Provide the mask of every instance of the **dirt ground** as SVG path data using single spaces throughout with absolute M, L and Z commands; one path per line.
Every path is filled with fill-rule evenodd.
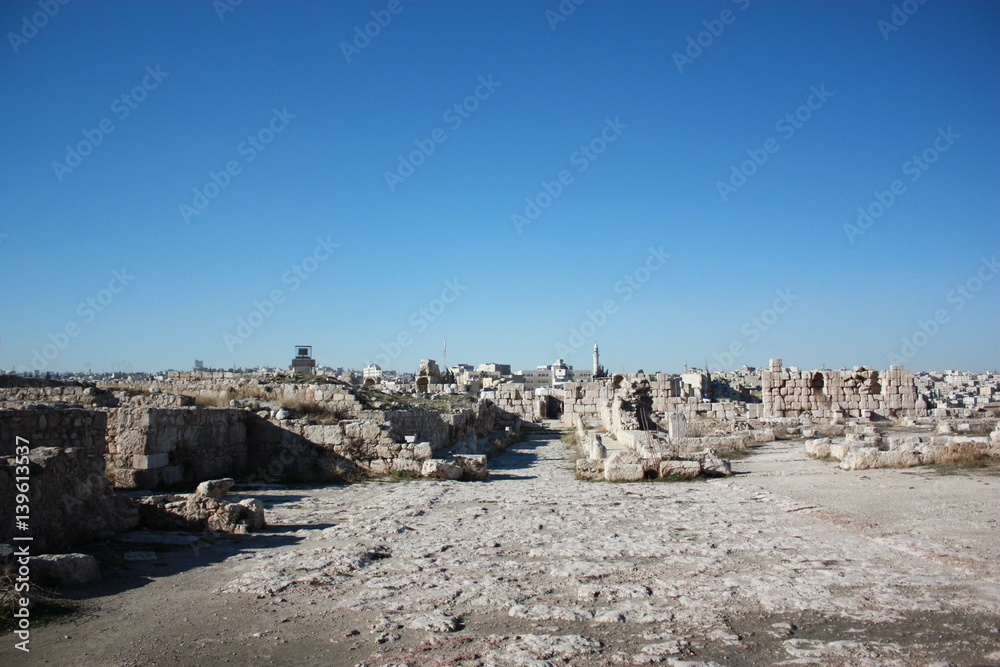
M 267 507 L 270 528 L 259 535 L 186 543 L 174 536 L 143 534 L 99 548 L 103 582 L 65 593 L 81 602 L 81 613 L 32 629 L 29 655 L 14 649 L 10 633 L 0 647 L 0 665 L 105 665 L 295 664 L 300 665 L 593 665 L 648 664 L 1000 665 L 1000 493 L 1000 476 L 986 469 L 944 475 L 931 469 L 842 471 L 834 464 L 804 458 L 799 441 L 778 441 L 735 463 L 733 478 L 680 483 L 645 482 L 622 484 L 575 481 L 557 430 L 540 430 L 492 463 L 490 482 L 373 482 L 333 487 L 285 487 L 254 490 Z

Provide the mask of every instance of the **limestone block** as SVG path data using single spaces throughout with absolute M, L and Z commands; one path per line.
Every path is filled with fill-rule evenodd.
M 266 526 L 264 507 L 260 500 L 253 498 L 248 498 L 240 501 L 238 504 L 248 509 L 246 521 L 250 530 L 259 530 Z
M 805 455 L 815 458 L 825 458 L 830 456 L 830 438 L 808 439 L 804 444 Z
M 701 472 L 706 476 L 728 476 L 732 475 L 731 465 L 728 460 L 714 457 L 705 457 L 700 462 Z
M 605 465 L 604 472 L 605 480 L 610 481 L 636 481 L 644 479 L 645 469 L 644 465 L 640 463 L 613 463 L 609 458 Z
M 879 465 L 879 456 L 880 452 L 875 448 L 869 447 L 854 447 L 847 453 L 841 461 L 839 467 L 844 470 L 860 470 L 883 467 Z
M 381 476 L 389 474 L 393 466 L 392 462 L 382 459 L 373 459 L 366 462 L 367 470 L 370 475 L 375 476 Z
M 595 480 L 600 480 L 604 478 L 604 473 L 605 461 L 603 458 L 599 459 L 590 458 L 592 459 L 579 459 L 576 463 L 576 475 L 578 479 Z
M 829 454 L 831 457 L 839 461 L 843 460 L 851 450 L 851 446 L 843 443 L 830 444 Z
M 169 463 L 169 453 L 159 453 L 157 454 L 137 454 L 132 456 L 132 467 L 141 470 L 145 470 L 167 466 Z
M 220 497 L 224 495 L 236 484 L 232 478 L 224 478 L 222 479 L 202 481 L 197 487 L 195 493 L 196 496 L 202 496 L 212 498 Z
M 455 462 L 461 467 L 463 472 L 462 479 L 484 481 L 489 479 L 489 474 L 487 466 L 487 457 L 484 455 L 456 455 L 454 458 Z
M 641 459 L 636 453 L 630 450 L 620 450 L 613 453 L 607 460 L 607 464 L 641 464 Z
M 430 478 L 456 480 L 461 478 L 463 474 L 463 470 L 461 466 L 441 459 L 429 459 L 423 462 L 421 470 L 422 476 Z
M 33 582 L 43 586 L 64 587 L 86 585 L 100 580 L 101 576 L 96 559 L 90 555 L 72 553 L 74 554 L 43 555 L 29 558 L 30 577 Z
M 411 458 L 400 458 L 391 461 L 391 472 L 398 471 L 411 473 L 415 475 L 421 475 L 422 462 L 416 460 Z
M 430 442 L 419 442 L 414 445 L 413 452 L 413 457 L 418 460 L 422 460 L 431 459 L 433 456 L 433 449 Z
M 659 477 L 674 477 L 684 479 L 691 479 L 697 477 L 701 472 L 701 464 L 696 461 L 667 460 L 660 463 L 659 468 Z

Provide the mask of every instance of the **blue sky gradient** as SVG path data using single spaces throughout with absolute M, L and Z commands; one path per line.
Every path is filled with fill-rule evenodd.
M 312 344 L 319 363 L 358 368 L 371 361 L 412 372 L 422 357 L 439 359 L 446 338 L 449 363 L 500 362 L 527 369 L 559 358 L 587 368 L 595 339 L 610 370 L 675 372 L 708 361 L 714 370 L 766 364 L 771 356 L 804 368 L 858 364 L 983 371 L 1000 368 L 1000 280 L 995 280 L 1000 187 L 1000 4 L 989 2 L 777 2 L 584 2 L 558 22 L 559 2 L 266 2 L 247 0 L 220 14 L 221 2 L 69 2 L 42 21 L 40 3 L 17 0 L 0 8 L 4 161 L 0 165 L 0 367 L 66 371 L 188 369 L 196 358 L 213 367 L 288 365 L 295 344 Z M 419 146 L 413 173 L 387 179 Z M 517 224 L 531 200 L 543 205 L 530 224 Z M 858 207 L 878 213 L 867 227 L 857 226 Z M 366 27 L 375 36 L 348 48 Z M 730 182 L 733 167 L 752 174 Z

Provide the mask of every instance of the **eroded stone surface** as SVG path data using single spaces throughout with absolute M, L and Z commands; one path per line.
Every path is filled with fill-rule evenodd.
M 82 623 L 78 635 L 103 636 L 106 645 L 86 644 L 94 662 L 154 661 L 160 664 L 183 664 L 195 650 L 204 660 L 239 659 L 261 662 L 325 655 L 335 664 L 424 665 L 801 664 L 923 664 L 949 660 L 959 665 L 988 662 L 1000 620 L 1000 595 L 995 572 L 944 558 L 933 541 L 915 542 L 884 533 L 876 535 L 866 525 L 753 483 L 769 472 L 704 481 L 609 484 L 575 480 L 558 432 L 536 433 L 491 463 L 491 481 L 480 484 L 438 480 L 259 490 L 271 526 L 266 534 L 242 538 L 239 550 L 213 545 L 214 560 L 110 600 L 122 609 L 117 618 L 108 611 L 106 632 L 128 632 L 119 621 L 140 595 L 157 595 L 160 626 L 142 629 L 148 642 L 118 642 L 99 632 L 102 618 Z M 776 444 L 773 465 L 801 466 L 810 474 L 849 475 L 832 465 L 806 458 L 801 447 Z M 219 619 L 211 632 L 193 630 L 181 620 L 184 609 L 197 609 L 199 619 L 241 618 L 238 631 Z M 740 460 L 735 472 L 753 468 Z M 155 650 L 144 647 L 163 635 Z

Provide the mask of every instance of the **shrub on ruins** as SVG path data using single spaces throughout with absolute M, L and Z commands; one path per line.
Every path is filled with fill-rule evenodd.
M 342 420 L 351 418 L 351 416 L 345 412 L 340 410 L 332 410 L 314 401 L 295 399 L 288 399 L 280 402 L 280 408 L 296 413 L 310 422 L 314 424 L 335 424 Z
M 30 586 L 25 586 L 25 582 L 19 580 L 17 559 L 12 555 L 0 556 L 0 632 L 6 633 L 17 626 L 19 620 L 14 614 L 22 614 L 25 607 L 21 604 L 24 599 L 28 601 L 27 607 L 31 625 L 36 626 L 59 617 L 76 612 L 80 606 L 76 602 L 59 598 L 54 591 L 31 580 Z

